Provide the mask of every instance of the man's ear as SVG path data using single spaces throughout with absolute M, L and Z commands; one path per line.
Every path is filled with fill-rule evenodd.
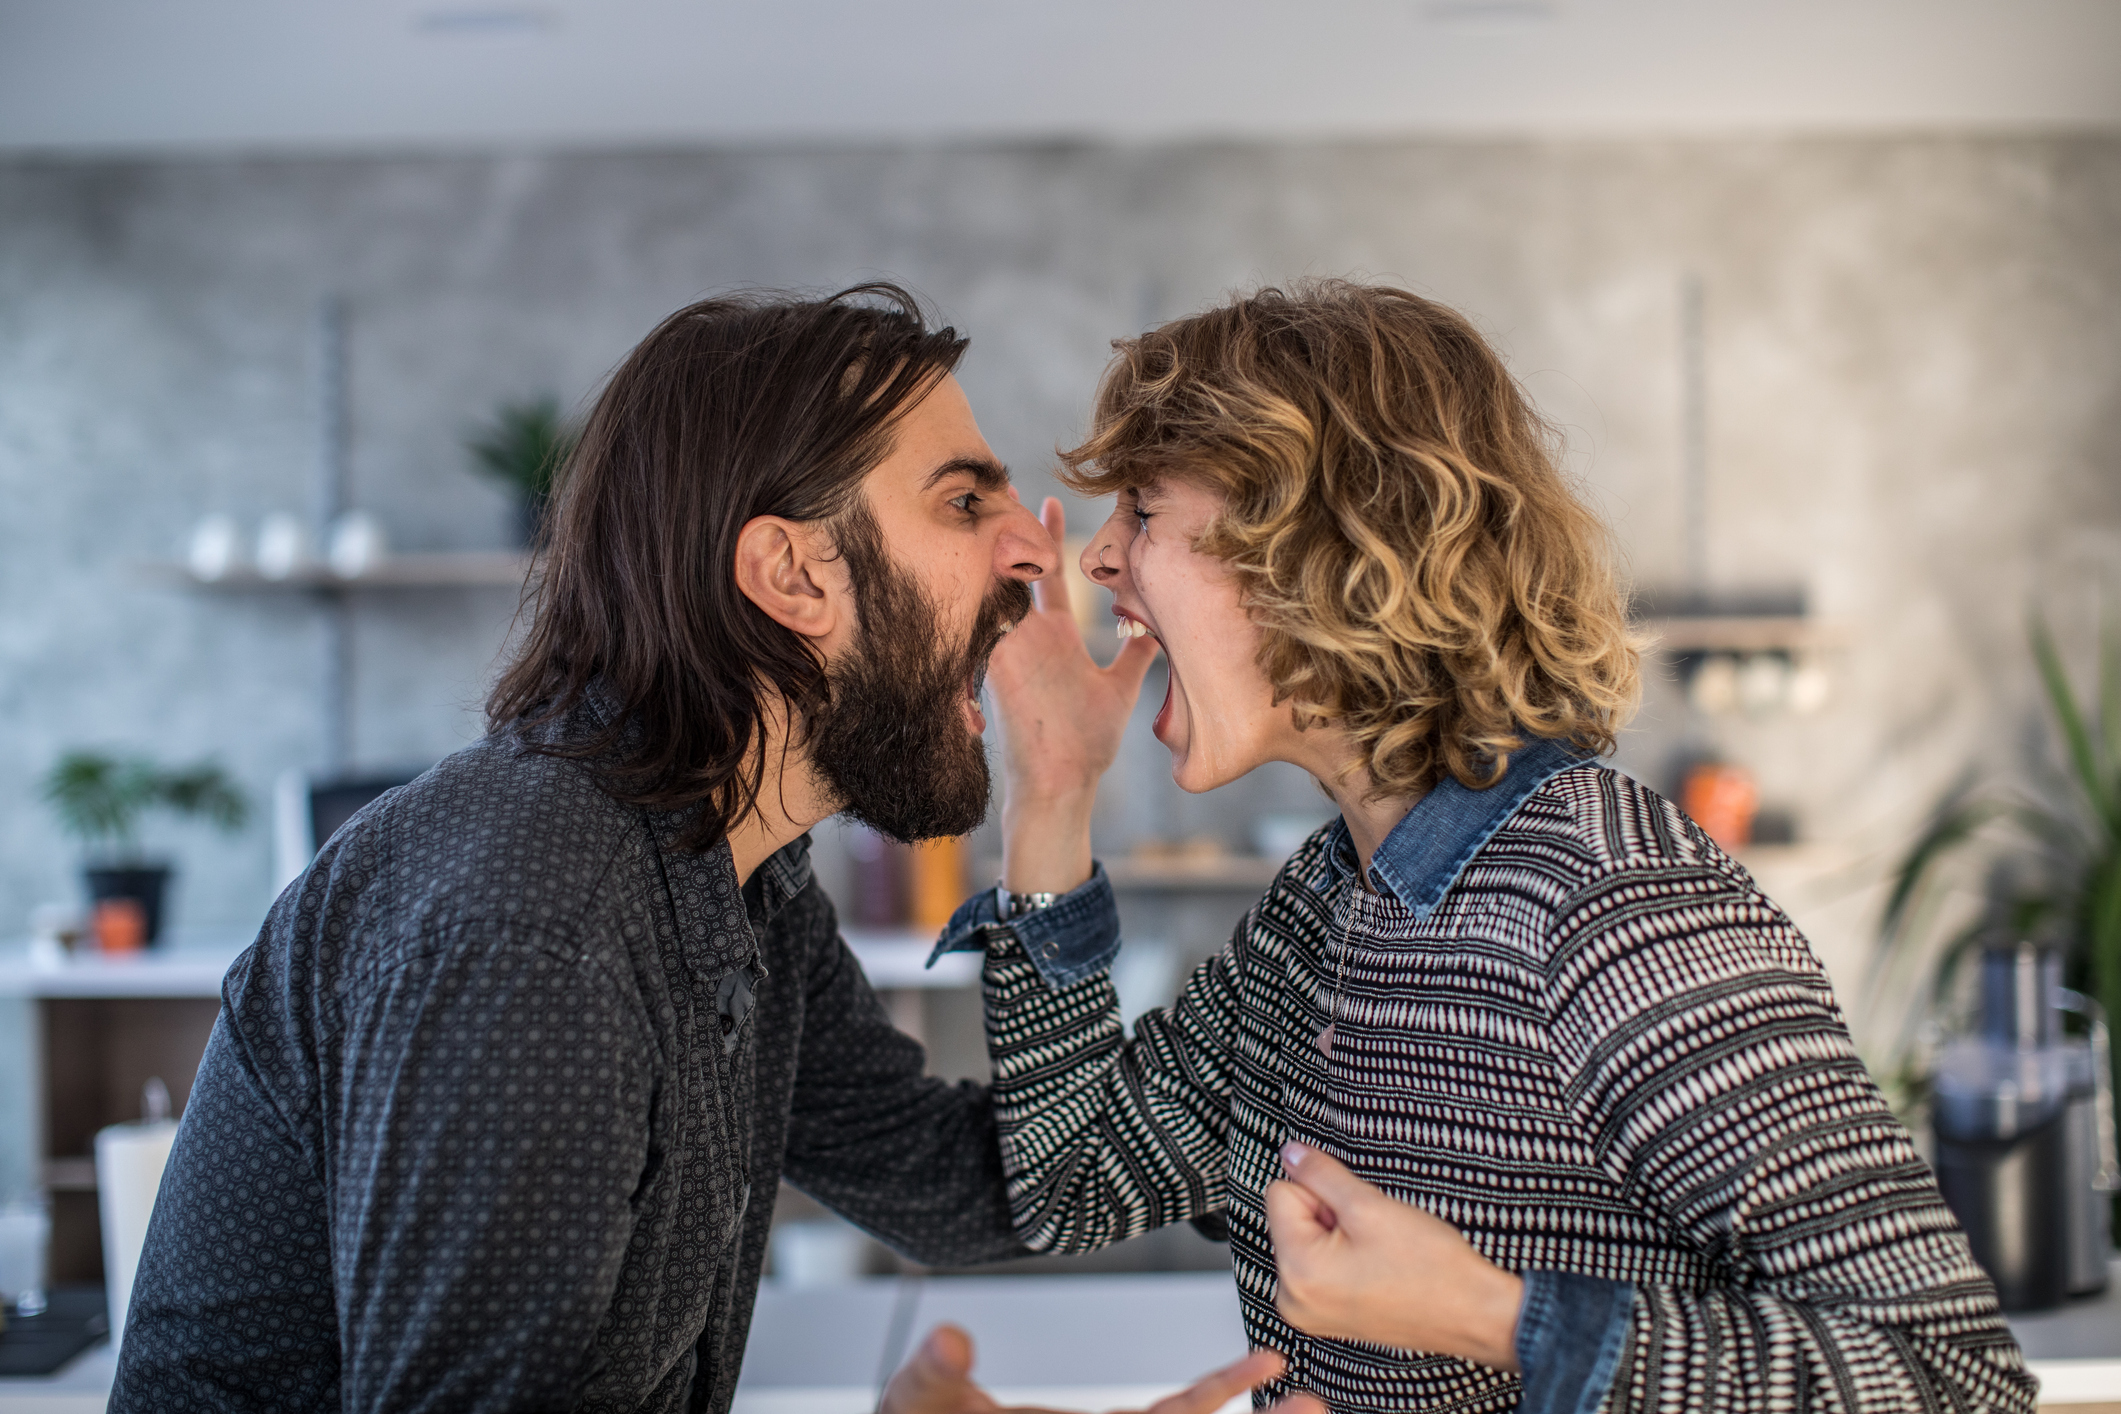
M 759 516 L 747 522 L 738 533 L 734 570 L 738 590 L 778 623 L 822 647 L 840 626 L 848 607 L 844 568 L 819 528 L 775 516 Z

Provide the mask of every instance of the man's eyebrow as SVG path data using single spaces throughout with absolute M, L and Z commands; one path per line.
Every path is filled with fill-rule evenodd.
M 998 492 L 1007 486 L 1010 480 L 1008 470 L 1003 464 L 989 458 L 967 456 L 950 459 L 932 471 L 923 483 L 922 491 L 930 490 L 953 474 L 966 474 L 972 477 L 976 486 L 983 491 Z

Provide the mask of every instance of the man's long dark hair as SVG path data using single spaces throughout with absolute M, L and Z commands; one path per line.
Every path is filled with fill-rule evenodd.
M 957 366 L 967 342 L 949 328 L 930 329 L 914 297 L 895 285 L 872 282 L 817 300 L 754 292 L 702 301 L 671 315 L 634 349 L 603 390 L 561 477 L 547 528 L 531 626 L 486 702 L 489 731 L 512 734 L 527 750 L 583 761 L 615 799 L 665 811 L 706 803 L 681 836 L 687 848 L 709 848 L 754 805 L 766 765 L 755 751 L 767 702 L 778 695 L 795 730 L 826 701 L 824 662 L 806 640 L 767 617 L 735 585 L 735 548 L 742 526 L 762 514 L 803 522 L 832 521 L 853 509 L 862 478 L 888 454 L 894 422 Z M 594 683 L 611 714 L 599 731 L 552 730 L 581 704 Z

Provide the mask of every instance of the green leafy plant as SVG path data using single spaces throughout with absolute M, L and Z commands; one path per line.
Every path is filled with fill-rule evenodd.
M 41 794 L 57 815 L 63 829 L 90 849 L 103 848 L 115 859 L 137 858 L 140 819 L 150 810 L 163 809 L 179 815 L 203 818 L 230 832 L 243 826 L 250 810 L 246 797 L 217 764 L 206 762 L 168 770 L 145 758 L 120 758 L 85 750 L 65 753 L 41 781 Z
M 467 440 L 466 446 L 479 470 L 507 484 L 527 501 L 540 502 L 550 494 L 555 478 L 578 442 L 579 431 L 562 416 L 557 398 L 547 397 L 501 404 L 492 420 Z
M 1897 867 L 1882 924 L 1872 992 L 1903 994 L 1913 988 L 1927 994 L 1894 1037 L 1880 1074 L 1889 1089 L 1907 1085 L 1916 1063 L 1914 1029 L 1922 1016 L 1942 1013 L 1962 958 L 1983 941 L 2030 939 L 2066 948 L 2072 983 L 2092 992 L 2111 1017 L 2121 1018 L 2121 631 L 2109 624 L 2101 634 L 2097 682 L 2088 703 L 2080 703 L 2049 629 L 2036 617 L 2029 629 L 2030 646 L 2067 768 L 2048 793 L 1982 794 L 1964 781 L 1945 797 Z M 1987 869 L 1980 915 L 1938 939 L 1951 894 L 1976 859 Z

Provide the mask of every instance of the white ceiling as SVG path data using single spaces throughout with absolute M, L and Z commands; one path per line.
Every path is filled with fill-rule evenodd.
M 0 150 L 61 152 L 373 149 L 704 142 L 1069 138 L 1121 140 L 1431 133 L 1625 134 L 2121 127 L 2121 0 L 1311 0 L 509 0 L 0 0 Z

